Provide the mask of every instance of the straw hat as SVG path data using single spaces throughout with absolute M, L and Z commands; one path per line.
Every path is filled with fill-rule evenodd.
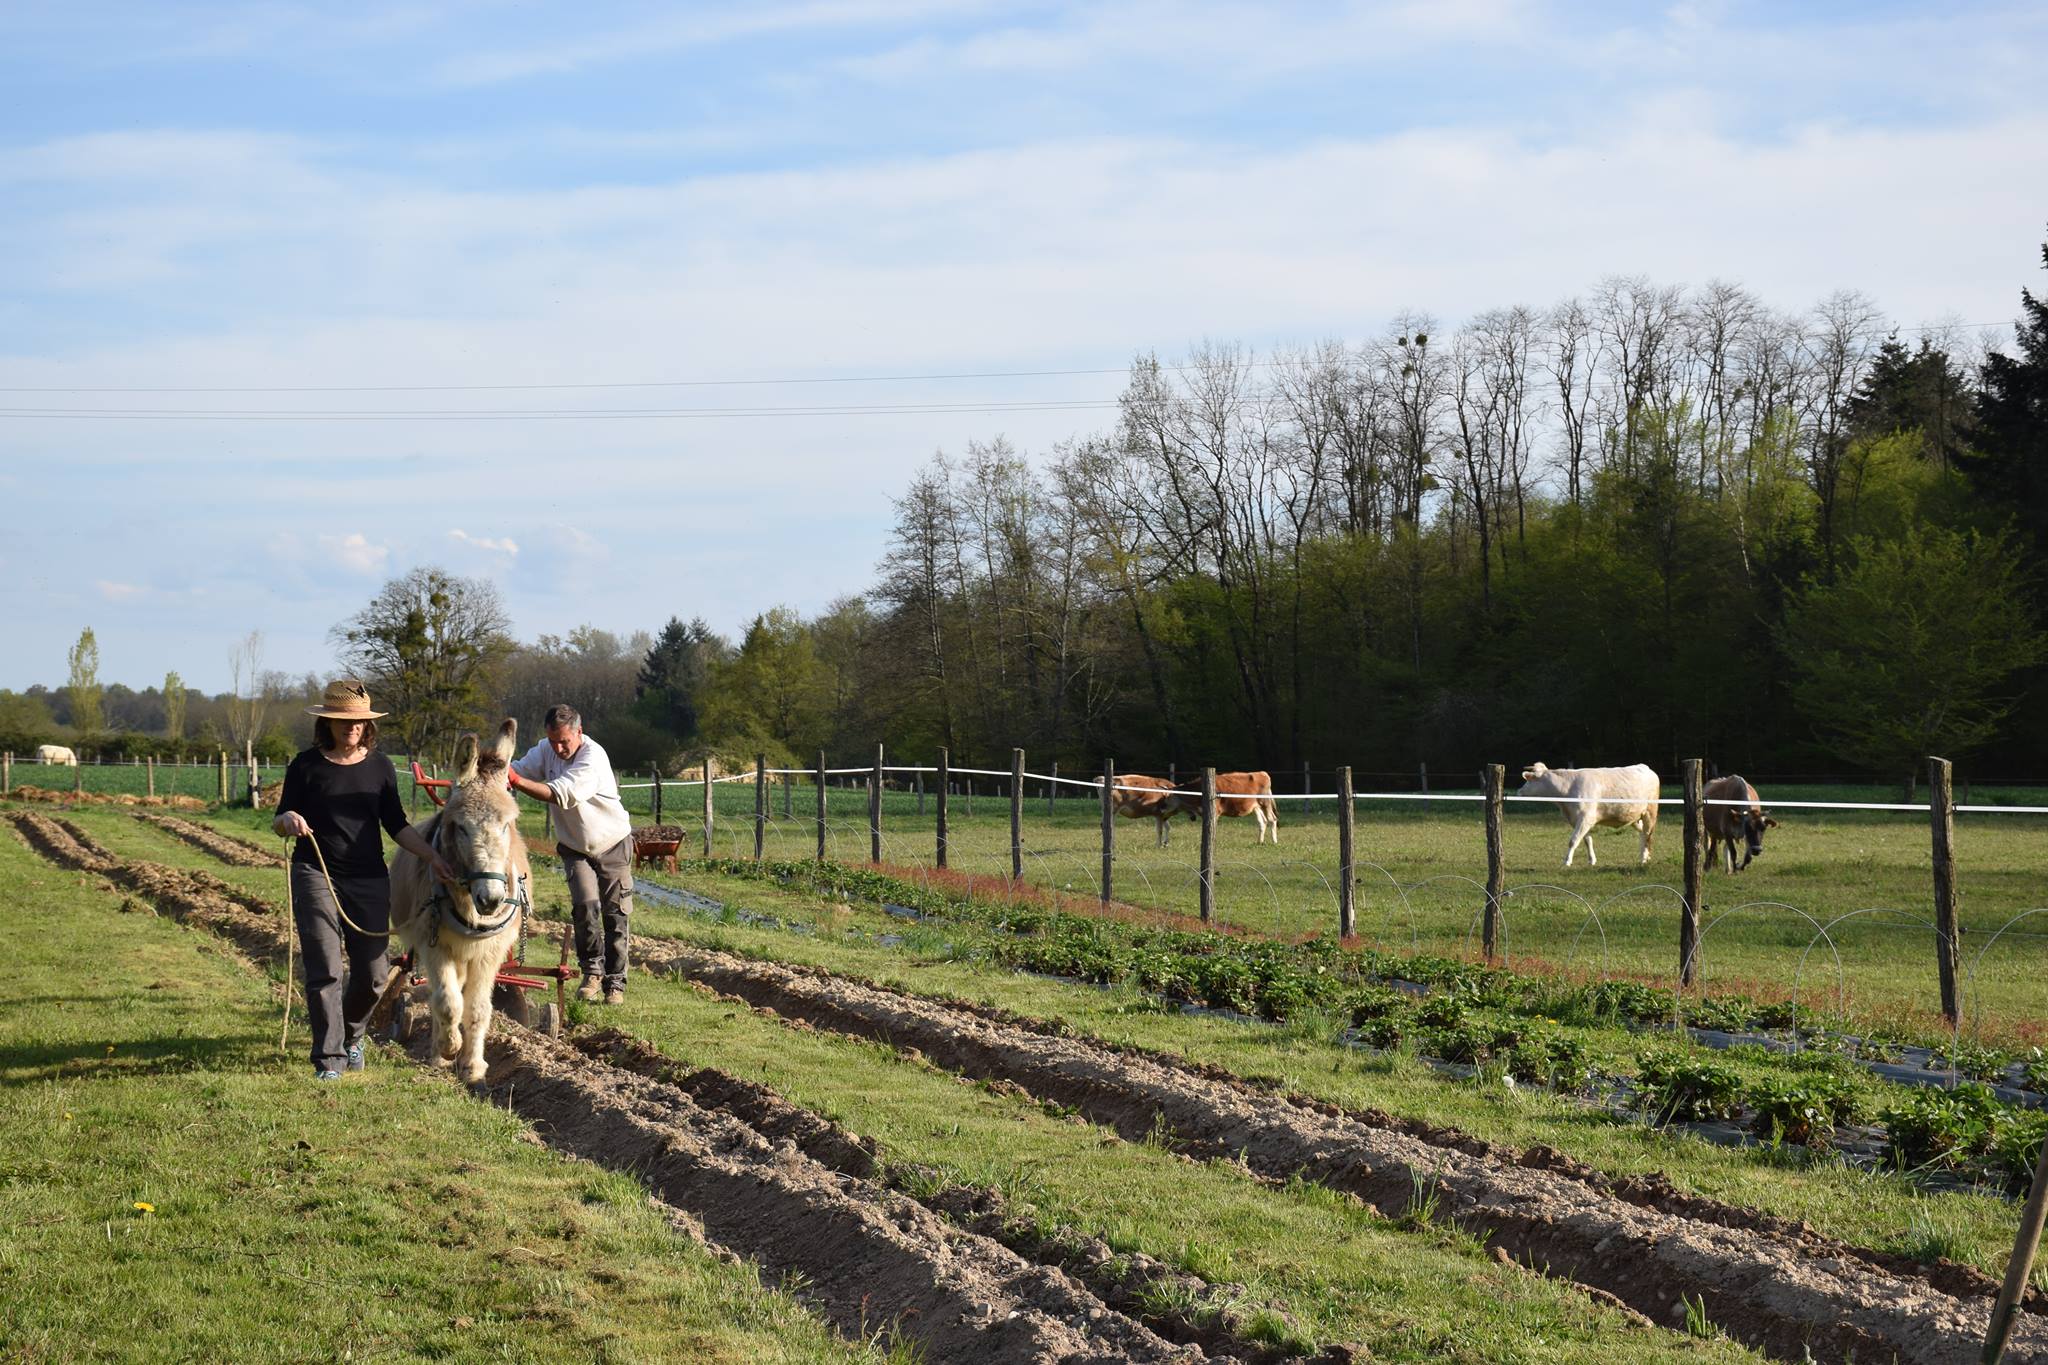
M 372 710 L 370 697 L 364 685 L 356 679 L 339 679 L 327 685 L 321 705 L 306 708 L 306 713 L 318 717 L 345 720 L 366 721 L 382 717 L 388 713 Z

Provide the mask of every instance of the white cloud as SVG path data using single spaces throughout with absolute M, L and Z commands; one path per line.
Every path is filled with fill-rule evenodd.
M 110 602 L 126 602 L 142 596 L 150 590 L 142 586 L 130 583 L 111 581 L 102 579 L 96 581 L 95 586 L 102 597 Z
M 518 544 L 509 536 L 495 538 L 472 536 L 460 528 L 450 530 L 449 538 L 459 544 L 489 552 L 508 556 L 517 556 L 520 552 Z
M 375 574 L 382 570 L 391 555 L 389 545 L 371 542 L 363 532 L 352 532 L 341 536 L 322 534 L 317 537 L 317 542 L 325 557 L 332 563 L 353 574 L 367 576 Z

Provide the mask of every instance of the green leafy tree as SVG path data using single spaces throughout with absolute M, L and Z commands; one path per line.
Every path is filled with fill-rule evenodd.
M 798 758 L 824 742 L 832 696 L 811 634 L 795 612 L 781 606 L 753 620 L 734 659 L 715 668 L 704 710 L 704 730 L 728 747 L 742 740 L 754 742 L 757 752 L 773 749 L 782 758 Z
M 96 738 L 102 728 L 101 698 L 103 690 L 98 678 L 99 654 L 93 630 L 87 626 L 68 655 L 69 673 L 67 687 L 70 696 L 73 728 L 82 741 L 89 744 Z
M 183 738 L 186 710 L 186 690 L 177 671 L 169 671 L 165 676 L 162 690 L 165 720 L 165 737 L 174 744 Z
M 31 751 L 39 744 L 50 741 L 56 732 L 56 722 L 48 705 L 41 697 L 0 690 L 0 749 L 20 755 Z
M 1851 543 L 1852 563 L 1830 584 L 1813 579 L 1788 600 L 1778 638 L 1795 671 L 1794 701 L 1833 753 L 1854 763 L 1911 779 L 1923 757 L 1974 750 L 1994 737 L 2014 702 L 2001 691 L 2014 674 L 2048 656 L 2048 641 L 2030 620 L 2020 551 L 2004 534 L 1912 528 L 1893 541 L 1859 538 Z
M 422 567 L 388 583 L 362 612 L 329 632 L 346 668 L 367 682 L 380 709 L 392 713 L 385 724 L 395 730 L 410 753 L 446 756 L 461 731 L 484 724 L 486 705 L 494 695 L 498 673 L 513 648 L 507 618 L 496 589 L 486 580 L 457 577 L 435 567 Z

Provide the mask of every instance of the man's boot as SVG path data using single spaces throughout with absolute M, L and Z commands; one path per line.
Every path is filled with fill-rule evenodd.
M 599 973 L 586 973 L 577 992 L 577 999 L 586 1002 L 599 1002 L 603 997 L 602 979 Z
M 622 987 L 612 987 L 604 993 L 604 1002 L 608 1005 L 618 1005 L 623 1003 L 625 998 Z

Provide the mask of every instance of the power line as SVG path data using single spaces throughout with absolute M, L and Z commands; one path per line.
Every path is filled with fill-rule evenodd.
M 1129 366 L 1109 368 L 774 378 L 491 384 L 324 386 L 170 387 L 38 387 L 0 386 L 0 393 L 160 394 L 486 392 L 805 385 L 810 384 L 853 384 L 1108 375 L 1129 373 Z M 1170 366 L 1162 368 L 1182 369 L 1186 366 Z
M 304 422 L 652 420 L 715 418 L 836 417 L 898 415 L 989 415 L 1030 412 L 1101 411 L 1119 407 L 1117 400 L 1076 400 L 961 403 L 919 403 L 759 407 L 613 409 L 306 410 L 0 408 L 0 417 L 27 419 L 149 421 L 295 421 Z
M 1129 374 L 1130 366 L 1091 368 L 825 376 L 790 376 L 769 378 L 476 384 L 269 386 L 0 386 L 0 393 L 35 394 L 268 394 L 594 391 L 632 389 L 736 387 L 893 383 L 1056 377 L 1086 377 Z M 2011 321 L 1922 324 L 1912 327 L 1887 325 L 1854 334 L 1865 338 L 1938 332 L 1948 328 L 1984 329 L 2012 327 Z M 1270 359 L 1241 361 L 1248 368 L 1270 368 L 1291 362 Z M 1161 364 L 1159 369 L 1181 373 L 1200 367 L 1186 364 Z

